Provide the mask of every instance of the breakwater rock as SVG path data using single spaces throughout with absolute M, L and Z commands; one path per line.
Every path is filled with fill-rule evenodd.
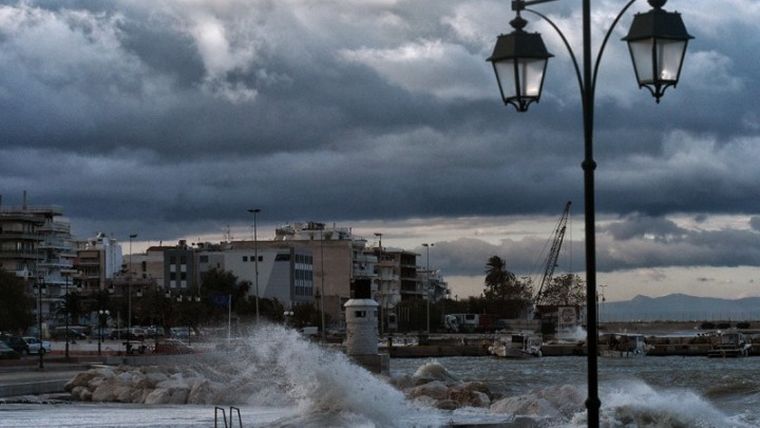
M 419 404 L 446 410 L 451 410 L 463 407 L 489 407 L 495 397 L 487 386 L 481 382 L 465 382 L 456 378 L 447 371 L 444 366 L 437 362 L 429 362 L 419 367 L 413 375 L 406 375 L 391 379 L 393 385 L 404 392 L 406 396 Z
M 63 387 L 75 400 L 101 402 L 115 402 L 149 404 L 209 404 L 225 401 L 225 389 L 224 384 L 210 381 L 199 373 L 189 368 L 181 369 L 170 367 L 147 366 L 143 367 L 132 367 L 128 366 L 110 367 L 103 366 L 91 369 L 77 374 Z

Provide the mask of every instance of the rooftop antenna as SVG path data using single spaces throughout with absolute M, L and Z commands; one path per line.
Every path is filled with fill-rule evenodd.
M 27 208 L 27 192 L 25 189 L 23 192 L 22 207 L 22 209 L 25 211 Z

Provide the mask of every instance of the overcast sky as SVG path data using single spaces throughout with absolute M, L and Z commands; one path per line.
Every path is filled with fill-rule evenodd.
M 20 204 L 22 190 L 29 191 L 31 204 L 62 204 L 77 234 L 84 238 L 102 231 L 123 239 L 136 232 L 145 243 L 199 236 L 220 239 L 227 225 L 244 235 L 251 220 L 245 209 L 259 206 L 264 232 L 286 221 L 332 221 L 365 234 L 385 232 L 384 243 L 420 250 L 420 242 L 436 242 L 430 258 L 463 294 L 477 293 L 485 260 L 494 253 L 507 258 L 508 268 L 531 274 L 566 200 L 575 201 L 570 261 L 559 269 L 582 270 L 582 140 L 578 90 L 566 51 L 550 28 L 530 17 L 529 31 L 541 31 L 552 54 L 542 100 L 523 115 L 501 105 L 491 67 L 485 60 L 513 15 L 507 1 L 387 0 L 59 0 L 0 1 L 0 190 L 5 205 Z M 760 95 L 758 58 L 760 3 L 750 0 L 671 0 L 665 8 L 681 12 L 692 40 L 678 88 L 668 90 L 660 104 L 637 86 L 625 44 L 619 41 L 632 21 L 630 11 L 613 35 L 601 67 L 597 92 L 596 137 L 599 267 L 611 297 L 678 292 L 731 297 L 760 294 L 760 167 Z M 565 1 L 536 7 L 556 21 L 579 52 L 580 2 Z M 594 1 L 595 47 L 623 1 Z M 631 11 L 647 11 L 646 1 L 640 0 Z

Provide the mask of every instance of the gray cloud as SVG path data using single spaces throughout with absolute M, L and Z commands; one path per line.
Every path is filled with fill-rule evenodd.
M 532 21 L 530 29 L 543 31 L 553 53 L 542 102 L 521 115 L 501 106 L 486 58 L 498 33 L 506 30 L 510 9 L 500 1 L 372 1 L 286 2 L 229 0 L 190 3 L 172 0 L 152 2 L 40 1 L 4 2 L 0 10 L 0 137 L 5 142 L 0 154 L 1 192 L 12 201 L 26 188 L 37 202 L 62 204 L 83 234 L 106 230 L 123 235 L 139 227 L 146 238 L 165 239 L 247 221 L 245 209 L 252 204 L 263 207 L 272 222 L 308 218 L 351 219 L 554 214 L 559 202 L 582 199 L 580 112 L 577 91 L 563 47 L 544 25 Z M 598 210 L 618 217 L 641 212 L 604 231 L 610 245 L 625 241 L 624 255 L 600 253 L 600 263 L 612 269 L 675 259 L 665 250 L 685 245 L 676 264 L 730 262 L 704 246 L 722 247 L 741 260 L 752 261 L 752 252 L 742 255 L 730 247 L 742 237 L 724 231 L 715 235 L 681 230 L 663 214 L 760 213 L 759 172 L 747 160 L 759 158 L 756 62 L 745 53 L 760 40 L 754 27 L 758 13 L 747 1 L 717 12 L 710 2 L 699 0 L 681 12 L 696 40 L 691 44 L 681 84 L 657 106 L 645 92 L 637 90 L 623 43 L 611 43 L 600 74 L 596 137 Z M 450 243 L 453 271 L 478 272 L 481 257 L 508 245 L 492 248 L 467 240 Z M 547 4 L 546 11 L 567 29 L 571 40 L 576 42 L 576 6 Z M 543 242 L 509 242 L 508 260 L 528 271 L 532 254 Z M 600 16 L 614 12 L 607 3 L 600 5 Z M 652 249 L 651 261 L 640 253 Z
M 760 266 L 760 233 L 743 229 L 725 228 L 717 230 L 688 229 L 677 226 L 673 221 L 666 218 L 655 218 L 634 214 L 597 228 L 597 265 L 600 272 L 648 268 L 703 266 L 721 267 Z M 435 260 L 441 266 L 445 266 L 447 275 L 481 275 L 488 257 L 495 255 L 505 258 L 509 269 L 519 274 L 536 276 L 543 272 L 542 262 L 547 251 L 547 241 L 538 237 L 528 237 L 521 239 L 506 239 L 496 246 L 479 239 L 465 239 L 436 243 Z M 556 271 L 561 272 L 583 271 L 585 267 L 583 256 L 584 242 L 566 239 L 563 248 Z

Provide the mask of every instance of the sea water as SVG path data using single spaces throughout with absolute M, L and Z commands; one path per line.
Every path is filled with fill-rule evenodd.
M 201 370 L 211 379 L 226 379 L 230 386 L 228 400 L 240 408 L 243 426 L 315 427 L 330 426 L 360 427 L 387 426 L 447 426 L 461 424 L 509 424 L 519 419 L 521 426 L 561 427 L 585 426 L 583 403 L 586 393 L 586 360 L 581 357 L 561 357 L 526 360 L 511 360 L 483 357 L 462 357 L 437 359 L 453 376 L 465 381 L 483 381 L 500 397 L 509 398 L 528 414 L 522 417 L 485 408 L 466 408 L 453 411 L 437 410 L 407 399 L 384 378 L 370 373 L 352 363 L 339 351 L 324 348 L 303 338 L 293 331 L 275 325 L 256 330 L 246 341 L 248 346 L 214 363 L 205 363 Z M 760 358 L 724 360 L 695 357 L 645 357 L 626 359 L 599 359 L 599 370 L 602 425 L 612 427 L 760 427 Z M 41 404 L 0 404 L 0 427 L 208 427 L 214 424 L 214 406 L 154 406 L 108 403 L 69 403 Z M 394 359 L 391 363 L 391 376 L 413 374 L 420 366 L 432 360 Z

